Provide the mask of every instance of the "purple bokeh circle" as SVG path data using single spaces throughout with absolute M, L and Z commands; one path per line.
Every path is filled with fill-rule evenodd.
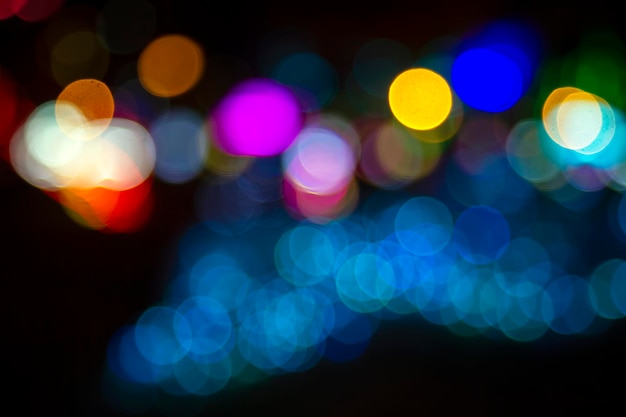
M 214 137 L 217 146 L 227 153 L 239 156 L 266 157 L 278 155 L 291 145 L 303 126 L 304 118 L 301 107 L 296 97 L 288 87 L 269 79 L 257 78 L 246 80 L 236 85 L 220 102 L 212 114 L 211 119 Z

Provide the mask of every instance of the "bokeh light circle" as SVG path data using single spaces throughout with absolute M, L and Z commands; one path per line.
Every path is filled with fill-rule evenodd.
M 186 36 L 175 34 L 162 36 L 150 42 L 142 51 L 137 62 L 138 77 L 144 87 L 151 93 L 160 97 L 172 97 L 180 95 L 188 91 L 195 86 L 203 74 L 205 65 L 204 58 L 204 53 L 200 45 L 194 40 Z
M 68 84 L 57 97 L 55 111 L 58 127 L 66 134 L 74 139 L 90 139 L 105 130 L 114 114 L 115 105 L 113 96 L 108 86 L 102 81 L 95 79 L 81 79 Z M 98 120 L 98 128 L 92 130 L 91 134 L 84 136 L 91 122 Z
M 434 71 L 424 68 L 413 68 L 403 72 L 394 79 L 389 88 L 388 98 L 391 111 L 400 123 L 412 129 L 421 130 L 428 130 L 439 126 L 449 115 L 452 108 L 452 93 L 446 80 Z
M 515 62 L 507 56 L 489 48 L 476 48 L 464 51 L 455 59 L 451 74 L 453 88 L 464 103 L 476 109 L 489 112 L 501 112 L 509 109 L 521 98 L 523 91 L 523 76 Z
M 245 80 L 234 87 L 221 101 L 211 115 L 211 120 L 215 137 L 215 144 L 228 154 L 242 156 L 265 157 L 278 155 L 287 149 L 296 138 L 303 126 L 303 114 L 298 100 L 286 86 L 272 80 L 260 78 Z

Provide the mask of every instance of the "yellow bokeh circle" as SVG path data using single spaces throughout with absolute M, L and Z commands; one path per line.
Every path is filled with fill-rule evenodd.
M 449 85 L 445 79 L 434 71 L 424 68 L 413 68 L 399 74 L 390 85 L 388 97 L 391 110 L 395 118 L 404 125 L 414 130 L 427 130 L 434 129 L 446 120 L 452 110 L 452 93 Z

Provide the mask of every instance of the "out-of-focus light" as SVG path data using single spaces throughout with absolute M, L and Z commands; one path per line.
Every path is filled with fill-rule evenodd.
M 9 0 L 9 7 L 17 17 L 26 22 L 40 22 L 45 20 L 52 16 L 65 2 L 65 0 Z
M 466 50 L 456 58 L 452 73 L 452 81 L 454 89 L 464 102 L 468 105 L 479 110 L 494 112 L 501 112 L 509 109 L 522 97 L 522 76 L 516 63 L 506 55 L 490 49 L 482 48 Z
M 226 357 L 234 345 L 228 341 L 234 341 L 233 325 L 227 309 L 216 299 L 206 296 L 194 296 L 188 298 L 178 306 L 177 311 L 186 320 L 179 320 L 174 323 L 174 332 L 181 346 L 189 346 L 190 355 L 198 356 L 198 360 L 204 363 L 213 363 Z
M 595 318 L 595 312 L 590 300 L 589 285 L 588 280 L 575 275 L 563 275 L 553 280 L 546 286 L 546 290 L 551 299 L 553 318 L 548 322 L 551 329 L 560 334 L 574 334 L 583 333 L 592 323 Z
M 611 300 L 619 311 L 626 316 L 626 263 L 621 263 L 615 270 L 611 278 L 610 287 Z
M 154 201 L 151 182 L 149 179 L 134 187 L 120 191 L 99 187 L 83 189 L 75 188 L 64 188 L 51 194 L 62 206 L 69 217 L 78 224 L 84 227 L 106 233 L 134 233 L 143 227 L 152 216 Z
M 535 239 L 527 237 L 516 237 L 510 241 L 502 255 L 497 261 L 495 265 L 496 269 L 500 273 L 496 278 L 498 285 L 505 291 L 516 285 L 522 280 L 525 282 L 531 282 L 541 286 L 547 284 L 552 277 L 553 271 L 553 265 L 547 250 L 542 243 Z
M 107 128 L 114 113 L 115 104 L 113 96 L 107 85 L 101 81 L 94 79 L 81 79 L 73 82 L 66 86 L 56 98 L 55 113 L 58 126 L 65 134 L 75 140 L 89 140 L 100 134 Z M 98 124 L 92 124 L 95 120 Z
M 540 35 L 528 22 L 509 20 L 491 22 L 468 36 L 460 46 L 451 71 L 451 80 L 453 88 L 462 100 L 470 107 L 487 112 L 502 112 L 514 106 L 527 91 L 533 80 L 540 55 Z
M 362 313 L 373 313 L 383 308 L 395 294 L 395 283 L 394 270 L 390 263 L 383 259 L 373 250 L 365 250 L 346 259 L 336 273 L 335 280 L 338 294 L 341 301 L 354 311 Z
M 134 328 L 134 341 L 140 354 L 151 363 L 160 366 L 174 364 L 183 358 L 189 351 L 193 341 L 192 336 L 192 330 L 187 318 L 176 309 L 169 306 L 153 306 L 142 313 Z
M 586 138 L 585 140 L 592 140 L 590 144 L 580 149 L 570 149 L 567 143 L 558 143 L 548 131 L 547 126 L 540 129 L 539 134 L 541 149 L 545 156 L 558 166 L 561 171 L 566 171 L 574 167 L 588 165 L 602 172 L 602 175 L 607 174 L 607 186 L 612 182 L 618 185 L 622 183 L 624 175 L 623 170 L 626 160 L 626 119 L 622 111 L 616 108 L 611 108 L 610 126 L 603 124 L 609 119 L 602 115 L 601 125 L 599 125 L 598 135 L 593 139 Z M 587 116 L 594 115 L 599 116 L 598 112 L 588 112 L 581 116 L 583 120 Z M 584 128 L 579 132 L 589 131 Z M 563 141 L 562 136 L 559 140 Z M 554 135 L 557 139 L 559 136 Z
M 99 37 L 103 42 L 111 53 L 122 54 L 130 54 L 138 51 L 146 45 L 152 38 L 156 29 L 157 21 L 156 13 L 153 5 L 148 0 L 142 0 L 130 2 L 122 0 L 108 0 L 104 6 L 98 11 L 97 22 L 97 32 Z
M 486 113 L 482 114 L 475 114 L 470 117 L 466 118 L 457 135 L 451 149 L 452 157 L 457 164 L 461 168 L 467 173 L 471 175 L 484 171 L 486 166 L 493 157 L 498 157 L 504 153 L 506 145 L 506 140 L 509 134 L 510 128 L 504 120 L 495 115 Z
M 556 177 L 560 171 L 559 167 L 543 152 L 540 139 L 540 131 L 542 128 L 540 121 L 530 119 L 517 122 L 510 132 L 506 142 L 506 153 L 511 166 L 519 176 L 533 184 L 538 184 L 546 182 Z
M 9 160 L 9 152 L 10 140 L 18 126 L 19 100 L 16 86 L 11 76 L 0 67 L 0 106 L 3 110 L 0 114 L 0 157 Z
M 452 215 L 447 206 L 439 200 L 430 197 L 420 196 L 408 200 L 401 205 L 396 214 L 394 221 L 395 235 L 402 246 L 409 252 L 420 256 L 431 255 L 440 251 L 451 240 L 453 232 L 453 224 Z
M 452 93 L 446 80 L 438 74 L 431 70 L 423 68 L 413 68 L 405 71 L 396 76 L 390 85 L 388 95 L 389 104 L 392 112 L 399 122 L 412 129 L 421 130 L 430 130 L 440 125 L 449 115 L 452 108 Z
M 491 207 L 482 205 L 477 205 L 465 209 L 458 217 L 454 225 L 454 230 L 453 239 L 456 249 L 461 256 L 469 262 L 475 264 L 488 264 L 498 259 L 505 251 L 510 239 L 510 231 L 507 219 L 497 210 Z
M 205 65 L 203 49 L 196 41 L 186 36 L 175 34 L 161 36 L 151 41 L 148 45 L 144 47 L 137 61 L 137 68 L 138 78 L 147 91 L 159 97 L 174 97 L 187 92 L 195 86 L 203 74 Z
M 303 126 L 303 115 L 299 102 L 288 87 L 268 79 L 249 79 L 238 84 L 221 100 L 217 107 L 210 115 L 215 142 L 223 151 L 233 155 L 242 156 L 265 157 L 278 155 L 287 149 L 296 138 Z
M 21 9 L 28 0 L 5 0 L 0 3 L 0 20 L 8 19 L 14 16 L 17 10 Z
M 603 99 L 594 95 L 573 87 L 562 87 L 554 90 L 545 101 L 542 113 L 542 119 L 545 130 L 554 141 L 562 147 L 576 151 L 583 154 L 596 154 L 606 147 L 612 140 L 615 134 L 616 124 L 614 112 L 609 104 Z
M 147 127 L 160 115 L 169 110 L 171 107 L 170 99 L 166 97 L 158 97 L 148 92 L 137 78 L 131 78 L 122 82 L 112 89 L 115 105 L 115 117 L 131 120 Z
M 441 124 L 429 130 L 423 130 L 409 129 L 410 133 L 420 141 L 426 143 L 440 143 L 444 144 L 456 136 L 462 126 L 465 119 L 465 112 L 462 103 L 456 94 L 452 91 L 452 106 L 449 114 Z
M 149 129 L 154 140 L 156 155 L 154 174 L 163 181 L 175 184 L 187 182 L 197 177 L 204 169 L 209 147 L 209 140 L 203 118 L 191 108 L 176 108 L 163 114 L 154 120 Z
M 216 145 L 210 124 L 207 123 L 207 130 L 209 130 L 209 142 L 208 155 L 205 161 L 206 169 L 217 176 L 226 178 L 230 177 L 232 178 L 237 177 L 247 170 L 254 162 L 254 157 L 245 157 L 236 155 L 232 155 L 226 152 Z
M 313 193 L 301 188 L 296 184 L 286 178 L 283 182 L 282 193 L 283 201 L 291 216 L 299 220 L 307 220 L 315 223 L 324 224 L 336 219 L 349 215 L 354 211 L 359 200 L 359 184 L 354 178 L 343 187 L 330 194 L 323 194 Z
M 603 262 L 595 267 L 589 280 L 589 297 L 594 309 L 599 316 L 609 319 L 616 319 L 624 317 L 625 312 L 621 310 L 619 306 L 615 303 L 612 292 L 613 280 L 618 270 L 624 265 L 624 260 L 619 258 L 611 258 Z
M 114 334 L 109 343 L 107 350 L 107 363 L 109 370 L 122 380 L 129 382 L 148 385 L 157 383 L 162 376 L 161 367 L 154 364 L 147 360 L 140 352 L 135 341 L 135 325 L 128 325 L 122 327 Z
M 110 125 L 92 140 L 76 140 L 68 136 L 58 126 L 56 116 L 57 101 L 43 103 L 32 113 L 24 124 L 15 134 L 11 142 L 11 161 L 18 174 L 28 182 L 39 188 L 52 191 L 66 187 L 81 188 L 103 187 L 120 191 L 134 187 L 144 181 L 153 171 L 155 160 L 155 153 L 153 140 L 149 133 L 140 125 L 129 120 L 113 118 L 104 122 Z
M 378 121 L 372 126 L 361 128 L 363 137 L 357 173 L 362 180 L 374 185 L 379 188 L 392 189 L 399 189 L 404 188 L 429 175 L 438 167 L 443 151 L 442 145 L 438 143 L 430 143 L 422 141 L 416 138 L 413 131 L 394 121 Z
M 623 110 L 626 104 L 624 89 L 626 79 L 622 70 L 626 62 L 626 50 L 623 37 L 615 30 L 608 25 L 601 25 L 581 31 L 577 43 L 567 55 L 561 57 L 557 56 L 551 57 L 550 66 L 546 66 L 546 77 L 541 86 L 548 91 L 552 90 L 556 85 L 570 85 L 605 99 L 614 106 Z
M 276 269 L 282 277 L 297 286 L 310 286 L 326 279 L 332 279 L 332 273 L 336 254 L 340 250 L 332 239 L 332 235 L 324 228 L 306 224 L 301 224 L 285 231 L 276 244 L 274 254 Z
M 282 161 L 284 174 L 289 180 L 300 188 L 310 193 L 323 195 L 334 194 L 345 187 L 352 180 L 356 163 L 356 157 L 353 153 L 351 146 L 341 136 L 330 130 L 313 126 L 303 128 L 289 148 L 282 153 Z
M 535 190 L 530 183 L 522 178 L 513 170 L 504 154 L 495 154 L 487 159 L 480 170 L 469 175 L 454 161 L 450 161 L 445 168 L 446 172 L 445 182 L 447 189 L 452 197 L 460 203 L 466 206 L 481 205 L 488 205 L 499 210 L 503 213 L 509 215 L 520 211 L 529 206 L 535 196 Z

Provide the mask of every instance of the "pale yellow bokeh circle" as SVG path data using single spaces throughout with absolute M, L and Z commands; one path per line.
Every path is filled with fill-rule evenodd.
M 395 118 L 404 125 L 414 130 L 429 130 L 435 128 L 445 121 L 452 109 L 452 93 L 449 85 L 445 79 L 434 71 L 424 68 L 413 68 L 399 74 L 390 85 L 388 98 L 391 110 Z

